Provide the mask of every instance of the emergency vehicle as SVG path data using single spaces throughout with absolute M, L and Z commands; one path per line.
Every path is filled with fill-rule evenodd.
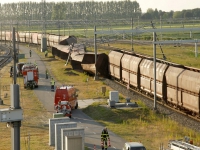
M 171 140 L 170 142 L 169 140 L 168 147 L 169 148 L 171 148 L 168 150 L 200 150 L 200 147 L 198 147 L 192 144 L 194 142 L 190 141 L 176 140 Z
M 77 109 L 78 107 L 78 102 L 77 98 L 78 96 L 76 92 L 77 92 L 76 88 L 75 88 L 72 86 L 64 86 L 60 87 L 57 87 L 56 92 L 55 90 L 54 105 L 54 109 L 55 109 L 57 113 L 63 113 L 65 117 L 66 116 L 71 117 L 71 110 L 73 109 Z
M 124 145 L 123 150 L 146 150 L 146 149 L 142 143 L 138 142 L 126 142 Z
M 28 64 L 24 64 L 22 68 L 22 73 L 24 81 L 24 88 L 31 88 L 29 89 L 37 88 L 38 86 L 38 82 L 39 76 L 38 69 L 36 65 L 32 63 L 26 63 Z

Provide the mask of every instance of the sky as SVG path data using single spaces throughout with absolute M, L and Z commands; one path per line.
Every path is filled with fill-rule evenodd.
M 150 8 L 164 11 L 168 12 L 172 10 L 175 11 L 180 11 L 184 9 L 189 9 L 200 8 L 200 0 L 136 0 L 139 4 L 142 10 L 142 12 L 146 12 L 148 8 Z M 19 2 L 27 2 L 31 1 L 40 2 L 43 0 L 0 0 L 1 5 L 2 4 L 6 3 Z M 71 2 L 84 1 L 93 1 L 91 0 L 46 0 L 46 2 L 54 2 L 67 1 Z M 108 1 L 106 0 L 93 0 L 96 1 Z M 115 1 L 115 0 L 111 0 L 113 1 Z

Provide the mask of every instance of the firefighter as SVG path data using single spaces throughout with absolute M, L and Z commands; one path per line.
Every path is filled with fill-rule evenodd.
M 66 105 L 63 105 L 63 112 L 64 116 L 69 116 L 67 117 L 71 118 L 71 107 L 69 103 L 70 102 L 66 102 Z
M 52 77 L 51 82 L 51 91 L 54 91 L 55 82 Z
M 110 141 L 109 136 L 106 126 L 102 131 L 101 136 L 101 142 L 102 150 L 104 150 L 105 147 L 105 149 L 106 150 L 107 150 L 107 146 L 108 148 L 107 144 L 108 146 L 107 142 L 109 139 Z M 104 145 L 105 143 L 105 146 Z
M 30 48 L 29 55 L 30 53 L 30 58 L 32 53 L 32 52 Z
M 57 113 L 60 113 L 61 109 L 61 99 L 58 103 L 58 105 L 56 107 Z

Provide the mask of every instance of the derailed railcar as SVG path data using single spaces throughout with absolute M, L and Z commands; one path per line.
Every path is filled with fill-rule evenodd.
M 100 54 L 99 53 L 97 60 L 96 66 L 97 72 L 98 73 L 102 76 L 104 77 L 108 77 L 109 73 L 108 72 L 108 55 L 107 55 L 104 53 Z
M 95 60 L 95 58 L 94 53 L 88 52 L 81 53 L 77 52 L 73 52 L 71 55 L 71 64 L 73 69 L 82 70 L 83 70 L 82 64 L 94 64 Z
M 93 55 L 90 54 L 90 57 L 86 57 L 84 56 L 83 62 L 81 64 L 83 70 L 88 73 L 92 75 L 94 75 L 96 72 L 98 76 L 108 77 L 108 56 L 104 53 L 97 54 L 97 58 L 96 65 L 95 64 L 95 59 L 94 61 L 95 55 L 96 54 L 92 53 Z M 86 61 L 84 61 L 84 59 L 86 60 L 90 60 L 90 62 Z M 92 58 L 94 59 L 89 59 Z
M 70 46 L 68 45 L 54 45 L 52 48 L 52 53 L 53 55 L 65 60 L 67 60 L 70 50 Z
M 77 38 L 74 36 L 62 36 L 61 35 L 59 44 L 62 45 L 71 45 L 77 43 Z
M 71 59 L 72 57 L 71 61 L 71 65 L 74 70 L 83 70 L 82 65 L 81 67 L 82 60 L 83 62 L 84 53 L 82 54 L 80 54 L 76 52 L 75 52 L 71 54 Z

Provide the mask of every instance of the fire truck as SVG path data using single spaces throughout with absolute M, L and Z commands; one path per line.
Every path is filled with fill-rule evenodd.
M 57 113 L 63 113 L 64 116 L 67 116 L 71 118 L 71 113 L 72 109 L 77 109 L 78 107 L 78 103 L 77 96 L 78 98 L 77 89 L 73 87 L 75 86 L 64 86 L 60 87 L 57 87 L 56 91 L 55 92 L 54 105 L 54 109 L 55 109 Z
M 168 144 L 168 148 L 171 148 L 168 150 L 200 150 L 200 147 L 198 147 L 194 145 L 193 146 L 193 141 L 191 140 L 187 137 L 185 137 L 185 141 L 183 140 L 170 140 Z
M 38 82 L 39 76 L 38 69 L 36 65 L 32 63 L 26 63 L 28 64 L 24 64 L 22 68 L 22 73 L 24 81 L 24 88 L 28 88 L 33 89 L 38 87 Z

